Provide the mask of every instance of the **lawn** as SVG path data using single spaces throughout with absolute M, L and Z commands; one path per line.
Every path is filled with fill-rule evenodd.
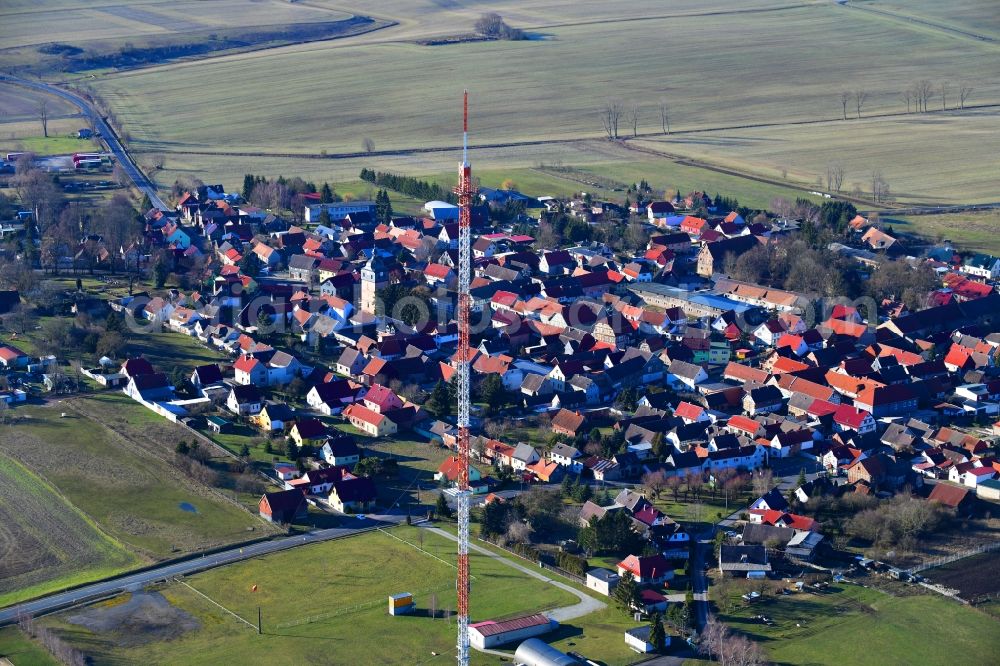
M 947 239 L 958 249 L 973 252 L 983 252 L 1000 256 L 1000 234 L 997 233 L 1000 228 L 1000 211 L 984 211 L 938 215 L 905 216 L 885 218 L 884 222 L 903 232 L 914 233 L 925 237 L 932 241 Z
M 721 617 L 732 627 L 764 643 L 772 659 L 779 664 L 856 664 L 860 666 L 962 664 L 983 665 L 995 662 L 995 647 L 1000 637 L 1000 622 L 984 614 L 938 595 L 918 593 L 912 596 L 891 596 L 881 592 L 851 584 L 843 584 L 822 595 L 802 593 L 778 597 Z M 776 626 L 770 627 L 748 619 L 759 612 L 774 620 Z
M 154 333 L 136 333 L 128 340 L 127 353 L 133 356 L 143 355 L 159 371 L 171 374 L 178 367 L 188 373 L 198 366 L 228 360 L 230 358 L 204 345 L 197 338 L 169 331 L 162 331 Z
M 96 149 L 93 143 L 89 140 L 68 136 L 51 136 L 45 137 L 41 136 L 21 137 L 15 143 L 18 150 L 34 153 L 40 155 L 63 155 L 78 152 L 90 152 Z
M 240 616 L 256 622 L 258 606 L 262 609 L 263 637 L 181 585 L 173 583 L 162 591 L 171 604 L 196 618 L 201 627 L 168 640 L 151 640 L 125 647 L 120 632 L 95 634 L 67 622 L 69 613 L 48 621 L 63 629 L 68 638 L 95 658 L 95 663 L 162 663 L 207 664 L 230 663 L 416 663 L 437 653 L 442 664 L 453 660 L 455 622 L 439 616 L 447 609 L 454 610 L 454 542 L 430 533 L 424 533 L 422 553 L 417 528 L 399 527 L 387 534 L 378 532 L 300 548 L 199 574 L 185 580 L 188 584 Z M 576 603 L 575 597 L 557 588 L 542 583 L 481 554 L 471 554 L 473 620 L 502 617 Z M 389 617 L 385 609 L 390 593 L 413 592 L 419 611 L 408 617 Z M 496 663 L 496 658 L 473 653 L 473 664 Z M 438 619 L 428 617 L 432 594 L 437 596 Z
M 54 590 L 116 574 L 138 564 L 142 561 L 121 543 L 102 531 L 88 515 L 70 503 L 51 485 L 5 454 L 0 453 L 0 592 L 0 607 Z
M 174 444 L 184 435 L 179 428 L 116 392 L 66 400 L 46 406 L 19 406 L 15 426 L 3 428 L 0 438 L 4 451 L 53 485 L 71 503 L 92 519 L 101 529 L 147 562 L 268 534 L 273 528 L 223 497 L 221 493 L 183 475 L 171 462 Z
M 20 630 L 15 627 L 0 628 L 0 658 L 7 658 L 17 666 L 58 666 L 59 662 L 49 655 L 42 647 L 28 639 Z
M 144 356 L 157 370 L 171 376 L 177 368 L 188 374 L 200 365 L 230 361 L 229 357 L 201 343 L 197 338 L 170 331 L 161 330 L 154 332 L 139 331 L 131 333 L 122 353 L 123 357 Z M 45 332 L 38 327 L 22 335 L 13 335 L 7 330 L 0 331 L 0 341 L 12 343 L 27 353 L 37 353 L 36 340 Z M 77 350 L 63 350 L 59 357 L 66 360 L 79 359 L 87 368 L 96 365 L 96 356 Z M 93 279 L 80 276 L 85 291 L 96 291 L 113 292 L 119 288 L 109 287 Z M 67 289 L 75 290 L 76 276 L 64 276 L 54 279 Z M 43 326 L 46 321 L 55 317 L 38 317 L 38 326 Z

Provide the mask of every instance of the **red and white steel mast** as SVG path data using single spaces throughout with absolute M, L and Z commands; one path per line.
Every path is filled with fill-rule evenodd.
M 457 583 L 458 613 L 457 661 L 460 666 L 469 666 L 469 520 L 470 504 L 469 471 L 470 441 L 469 427 L 470 419 L 470 376 L 469 365 L 470 335 L 471 229 L 471 204 L 475 191 L 472 183 L 471 168 L 468 159 L 468 92 L 465 90 L 463 102 L 463 158 L 459 168 L 459 182 L 454 191 L 458 197 L 459 207 L 459 266 L 458 325 L 459 334 L 457 375 L 458 379 L 458 437 L 459 471 L 457 503 L 458 525 Z

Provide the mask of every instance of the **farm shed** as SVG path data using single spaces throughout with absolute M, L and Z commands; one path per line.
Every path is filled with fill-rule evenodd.
M 536 638 L 530 638 L 520 644 L 515 652 L 515 661 L 526 666 L 583 666 L 583 662 L 564 653 Z
M 469 630 L 471 644 L 478 649 L 490 648 L 548 633 L 559 624 L 541 613 L 499 621 L 488 620 L 470 625 Z

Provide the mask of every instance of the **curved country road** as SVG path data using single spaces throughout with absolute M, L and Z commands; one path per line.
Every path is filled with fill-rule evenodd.
M 139 169 L 113 129 L 90 102 L 81 96 L 50 84 L 22 79 L 11 75 L 0 75 L 0 81 L 35 89 L 57 96 L 69 102 L 80 109 L 84 116 L 90 119 L 113 155 L 137 188 L 148 196 L 153 205 L 163 211 L 168 207 L 158 195 L 156 185 Z

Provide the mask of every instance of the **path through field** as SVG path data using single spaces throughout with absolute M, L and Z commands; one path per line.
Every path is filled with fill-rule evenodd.
M 542 570 L 527 567 L 510 560 L 478 545 L 470 544 L 471 549 L 494 559 L 531 577 L 559 588 L 576 596 L 580 601 L 576 604 L 545 611 L 547 615 L 559 622 L 565 622 L 604 609 L 606 604 L 583 593 L 571 586 L 546 575 Z M 446 531 L 439 528 L 421 525 L 421 527 L 457 543 L 457 537 Z

